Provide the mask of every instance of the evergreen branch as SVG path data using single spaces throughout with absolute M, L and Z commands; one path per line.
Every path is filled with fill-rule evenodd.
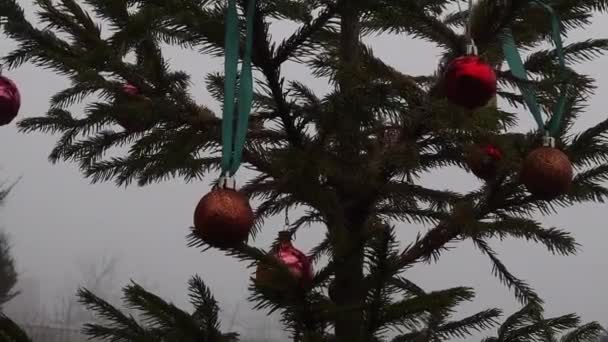
M 596 341 L 605 333 L 605 329 L 597 322 L 591 322 L 578 327 L 561 337 L 560 342 L 592 342 Z
M 603 164 L 578 173 L 574 178 L 572 187 L 569 193 L 562 197 L 559 202 L 564 206 L 585 201 L 604 203 L 608 197 L 608 189 L 603 185 L 606 180 L 608 180 L 608 165 Z
M 608 48 L 608 39 L 589 39 L 569 44 L 563 47 L 564 57 L 568 63 L 579 63 L 593 60 L 598 57 L 603 56 Z M 556 60 L 557 56 L 556 49 L 546 50 L 536 51 L 527 58 L 525 63 L 526 69 L 530 68 L 535 69 L 540 69 L 548 63 Z
M 580 133 L 573 138 L 566 151 L 572 163 L 577 166 L 588 166 L 592 164 L 596 164 L 603 163 L 608 160 L 608 146 L 604 145 L 608 135 L 608 119 L 606 119 Z
M 131 330 L 110 328 L 101 324 L 89 323 L 85 323 L 82 330 L 85 335 L 89 336 L 90 339 L 94 339 L 102 341 L 113 342 L 162 342 L 162 337 L 152 330 L 148 331 L 143 331 L 139 333 L 135 333 Z
M 497 237 L 502 240 L 508 236 L 543 244 L 551 252 L 556 254 L 565 255 L 575 254 L 579 246 L 570 233 L 554 228 L 544 228 L 537 222 L 529 219 L 504 216 L 500 215 L 497 221 L 491 222 L 481 222 L 473 228 L 464 234 L 469 232 L 476 238 L 486 240 L 490 238 Z
M 420 287 L 414 283 L 409 280 L 402 277 L 395 277 L 390 281 L 391 285 L 392 285 L 405 292 L 407 296 L 422 296 L 427 293 Z
M 129 15 L 127 7 L 123 0 L 83 0 L 96 14 L 98 16 L 106 20 L 110 21 L 113 27 L 116 28 L 124 27 L 128 21 Z
M 533 323 L 536 317 L 541 317 L 543 310 L 541 306 L 536 303 L 531 302 L 522 307 L 522 308 L 508 317 L 499 328 L 497 332 L 499 341 L 506 341 L 513 332 L 525 326 Z
M 125 302 L 130 309 L 135 309 L 141 312 L 143 318 L 143 322 L 155 328 L 155 331 L 163 336 L 170 336 L 175 339 L 185 339 L 194 338 L 201 334 L 201 327 L 196 322 L 191 315 L 181 310 L 174 305 L 166 302 L 159 297 L 147 291 L 137 283 L 133 282 L 124 289 Z
M 0 341 L 7 342 L 33 342 L 24 330 L 16 323 L 3 313 L 0 313 Z
M 508 338 L 517 341 L 527 340 L 526 341 L 535 340 L 548 341 L 553 342 L 553 336 L 557 333 L 574 328 L 579 324 L 580 320 L 575 314 L 569 314 L 558 317 L 546 319 L 539 319 L 535 322 L 529 325 L 511 331 Z
M 414 329 L 424 322 L 425 313 L 433 312 L 450 312 L 452 308 L 465 301 L 471 300 L 474 296 L 472 289 L 464 287 L 460 287 L 445 290 L 430 292 L 425 295 L 399 301 L 385 306 L 382 310 L 380 320 L 381 326 L 390 325 L 400 325 L 409 329 Z
M 98 338 L 111 340 L 119 336 L 123 336 L 122 339 L 118 338 L 117 341 L 139 341 L 143 342 L 147 339 L 154 341 L 158 340 L 150 332 L 143 327 L 139 325 L 137 321 L 131 316 L 127 316 L 114 307 L 85 288 L 80 288 L 77 293 L 80 303 L 97 316 L 108 322 L 105 326 L 90 324 L 85 325 L 84 332 L 89 336 Z
M 331 20 L 335 15 L 339 5 L 329 4 L 314 20 L 304 25 L 295 33 L 281 43 L 276 50 L 273 60 L 273 65 L 278 66 L 292 57 L 296 53 L 298 49 L 301 49 L 307 40 Z
M 462 199 L 462 196 L 458 193 L 447 190 L 439 190 L 428 188 L 405 182 L 401 182 L 389 181 L 383 186 L 379 190 L 382 194 L 383 199 L 392 201 L 402 201 L 414 205 L 417 203 L 424 203 L 429 204 L 431 209 L 441 212 L 447 211 L 458 201 Z
M 410 1 L 401 0 L 397 1 L 382 1 L 370 15 L 369 19 L 363 23 L 364 27 L 369 31 L 376 31 L 392 33 L 407 33 L 416 38 L 421 38 L 427 40 L 454 51 L 458 51 L 462 50 L 462 39 L 450 27 L 426 12 L 424 7 L 418 3 Z
M 454 229 L 443 223 L 441 223 L 435 227 L 429 230 L 422 238 L 418 237 L 415 242 L 406 247 L 401 254 L 399 262 L 396 268 L 400 269 L 412 265 L 420 260 L 427 261 L 438 257 L 438 253 L 445 248 L 446 244 L 457 237 L 459 234 L 458 230 Z
M 525 304 L 528 303 L 532 303 L 540 305 L 543 303 L 542 299 L 536 293 L 527 283 L 519 279 L 511 273 L 508 270 L 504 264 L 499 260 L 497 255 L 485 241 L 474 237 L 473 241 L 478 248 L 485 254 L 488 256 L 493 266 L 493 272 L 509 289 L 513 289 L 516 298 L 521 302 Z
M 370 275 L 369 279 L 366 279 L 368 292 L 365 311 L 366 316 L 367 332 L 367 338 L 371 339 L 377 334 L 377 330 L 381 327 L 380 316 L 383 308 L 390 303 L 391 299 L 386 287 L 388 280 L 392 278 L 392 274 L 389 267 L 390 260 L 396 257 L 395 252 L 397 245 L 393 227 L 385 226 L 385 227 L 376 229 L 377 233 L 372 239 L 368 248 L 367 256 L 368 270 Z
M 443 324 L 436 329 L 436 332 L 443 338 L 463 338 L 476 332 L 480 332 L 493 327 L 499 323 L 497 319 L 501 316 L 502 311 L 498 309 L 488 309 L 457 321 L 449 322 Z
M 277 114 L 281 119 L 286 134 L 289 142 L 294 148 L 302 147 L 303 141 L 301 134 L 296 128 L 295 123 L 295 119 L 291 114 L 290 106 L 285 96 L 283 89 L 283 80 L 280 74 L 279 67 L 273 60 L 276 55 L 271 47 L 268 25 L 258 10 L 254 18 L 254 43 L 257 48 L 254 53 L 254 61 L 260 68 L 265 77 L 273 99 L 274 99 L 277 110 Z

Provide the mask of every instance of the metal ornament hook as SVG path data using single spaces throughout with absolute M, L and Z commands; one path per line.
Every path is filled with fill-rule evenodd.
M 288 208 L 285 208 L 285 226 L 287 229 L 290 225 L 289 215 L 288 212 Z
M 478 55 L 478 49 L 473 40 L 474 39 L 470 39 L 470 41 L 467 45 L 466 51 L 467 55 Z

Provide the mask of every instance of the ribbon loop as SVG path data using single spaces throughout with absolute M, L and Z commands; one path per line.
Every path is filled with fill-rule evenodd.
M 561 125 L 566 102 L 567 84 L 564 80 L 563 74 L 559 76 L 559 80 L 562 84 L 558 98 L 553 108 L 549 119 L 546 124 L 543 121 L 540 108 L 533 90 L 529 84 L 520 84 L 520 89 L 525 102 L 539 127 L 542 132 L 553 136 L 558 134 Z M 517 46 L 510 30 L 506 29 L 503 33 L 503 37 L 502 42 L 504 55 L 513 75 L 518 79 L 526 82 L 528 81 L 525 68 L 521 57 L 517 49 Z M 560 67 L 563 73 L 566 67 L 561 36 L 561 31 L 559 18 L 551 6 L 539 0 L 533 1 L 548 11 L 551 16 L 552 25 L 552 38 Z
M 241 71 L 237 77 L 238 70 L 240 37 L 238 16 L 236 0 L 228 0 L 228 4 L 225 22 L 225 73 L 222 133 L 222 157 L 221 166 L 223 175 L 233 176 L 239 168 L 241 163 L 243 150 L 245 143 L 249 117 L 253 100 L 252 62 L 254 20 L 256 4 L 254 0 L 248 0 L 246 14 L 246 25 L 245 48 L 243 52 Z M 237 99 L 237 86 L 238 84 L 238 101 Z

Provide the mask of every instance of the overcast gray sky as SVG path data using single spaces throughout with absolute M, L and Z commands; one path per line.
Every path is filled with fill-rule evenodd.
M 77 264 L 112 256 L 119 258 L 118 285 L 123 285 L 131 278 L 153 284 L 158 293 L 186 308 L 185 288 L 187 279 L 194 273 L 201 274 L 221 302 L 229 323 L 234 319 L 240 329 L 258 329 L 275 324 L 263 314 L 252 315 L 246 302 L 249 271 L 239 262 L 212 251 L 204 253 L 185 246 L 185 236 L 192 221 L 193 210 L 200 197 L 209 190 L 208 181 L 187 184 L 179 179 L 143 188 L 136 187 L 118 188 L 110 183 L 90 185 L 73 164 L 49 164 L 47 157 L 57 137 L 40 134 L 18 134 L 14 124 L 0 128 L 0 178 L 12 180 L 22 177 L 2 212 L 2 225 L 11 235 L 18 266 L 23 278 L 33 278 L 39 281 L 42 300 L 50 305 L 60 295 L 64 295 L 78 276 Z M 558 215 L 543 219 L 548 224 L 568 228 L 583 246 L 582 252 L 576 257 L 554 257 L 539 246 L 523 242 L 506 242 L 494 245 L 512 271 L 529 281 L 545 298 L 550 315 L 577 312 L 585 319 L 608 323 L 608 277 L 605 245 L 608 235 L 604 205 L 586 205 L 564 210 Z M 463 307 L 462 314 L 497 305 L 509 312 L 518 309 L 511 295 L 491 274 L 491 267 L 487 259 L 466 242 L 446 254 L 438 264 L 417 266 L 406 276 L 427 288 L 436 289 L 459 285 L 474 286 L 478 292 L 476 301 Z M 395 36 L 381 36 L 370 40 L 376 54 L 401 71 L 412 75 L 428 74 L 436 68 L 439 50 L 428 43 Z M 16 70 L 4 72 L 19 85 L 22 95 L 21 118 L 42 115 L 47 109 L 50 97 L 67 85 L 66 80 L 49 72 L 26 65 Z M 206 93 L 202 82 L 206 73 L 221 70 L 221 61 L 171 47 L 166 54 L 178 68 L 192 72 L 193 92 L 200 102 L 217 109 L 218 105 Z M 589 109 L 576 126 L 586 127 L 606 117 L 608 85 L 608 56 L 583 65 L 578 69 L 597 78 L 598 92 L 591 100 Z M 470 174 L 448 170 L 427 178 L 435 187 L 467 190 L 477 182 Z M 321 92 L 327 89 L 327 81 L 312 78 L 304 67 L 291 64 L 283 70 L 288 78 L 302 80 Z M 573 35 L 566 40 L 608 36 L 608 16 L 598 16 L 590 29 Z M 314 226 L 298 234 L 296 245 L 306 251 L 319 241 L 323 230 Z M 266 225 L 262 234 L 254 243 L 266 247 L 281 227 L 282 218 L 277 218 Z M 404 244 L 412 239 L 420 228 L 402 225 L 398 233 Z M 4 38 L 0 43 L 0 54 L 4 55 L 15 45 Z M 32 1 L 19 0 L 31 18 L 33 11 Z M 521 112 L 521 121 L 524 126 L 532 125 L 531 115 Z M 273 31 L 279 37 L 291 26 L 276 25 Z

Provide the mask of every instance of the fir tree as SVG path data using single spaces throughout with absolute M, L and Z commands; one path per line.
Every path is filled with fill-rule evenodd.
M 327 341 L 354 342 L 387 340 L 391 329 L 403 331 L 402 337 L 427 329 L 437 341 L 495 324 L 499 311 L 491 308 L 461 321 L 446 321 L 456 304 L 473 298 L 472 289 L 463 287 L 425 293 L 403 278 L 410 266 L 438 259 L 450 244 L 469 239 L 490 259 L 494 273 L 526 308 L 535 307 L 534 321 L 555 330 L 574 328 L 578 322 L 572 315 L 556 322 L 542 317 L 542 299 L 529 284 L 509 271 L 489 244 L 490 238 L 531 240 L 562 256 L 576 253 L 577 244 L 566 230 L 544 227 L 532 217 L 584 202 L 604 202 L 608 189 L 601 183 L 608 177 L 607 119 L 579 133 L 572 126 L 595 87 L 592 77 L 578 73 L 573 66 L 602 54 L 608 47 L 607 39 L 591 38 L 564 46 L 566 66 L 561 68 L 556 49 L 541 46 L 550 37 L 551 25 L 547 11 L 532 0 L 479 0 L 470 11 L 449 0 L 346 0 L 311 1 L 260 0 L 255 8 L 253 65 L 259 77 L 243 160 L 256 175 L 240 188 L 251 198 L 260 201 L 255 213 L 258 230 L 267 218 L 298 206 L 306 213 L 289 227 L 293 233 L 306 224 L 319 223 L 327 229 L 323 240 L 313 252 L 314 259 L 326 254 L 330 262 L 318 266 L 311 290 L 299 292 L 286 281 L 281 289 L 268 289 L 253 282 L 251 299 L 259 309 L 281 312 L 284 325 L 298 341 Z M 220 165 L 221 118 L 206 106 L 195 103 L 191 95 L 189 74 L 172 69 L 163 56 L 162 44 L 171 44 L 219 57 L 224 53 L 224 0 L 83 0 L 86 7 L 73 0 L 35 0 L 43 29 L 29 23 L 16 0 L 0 0 L 0 13 L 8 18 L 3 31 L 19 45 L 3 59 L 7 69 L 29 62 L 68 77 L 71 86 L 53 96 L 48 113 L 19 122 L 22 132 L 48 132 L 59 136 L 49 160 L 77 162 L 85 176 L 95 182 L 114 181 L 120 185 L 144 185 L 177 177 L 192 181 L 213 176 Z M 542 108 L 550 109 L 565 85 L 567 81 L 564 121 L 556 135 L 557 146 L 567 154 L 577 172 L 569 192 L 551 200 L 529 194 L 519 180 L 519 169 L 526 154 L 540 142 L 541 132 L 512 133 L 526 111 L 524 98 L 513 86 L 534 87 Z M 472 112 L 447 103 L 440 84 L 447 61 L 466 52 L 465 25 L 483 57 L 496 67 L 499 84 L 498 96 L 519 113 L 492 105 Z M 88 327 L 90 335 L 116 341 L 153 340 L 150 333 L 177 339 L 216 330 L 202 330 L 203 323 L 155 298 L 140 303 L 152 322 L 149 329 L 113 311 L 107 336 L 103 327 Z M 421 176 L 446 167 L 467 168 L 465 149 L 488 135 L 500 140 L 506 157 L 499 177 L 465 193 L 422 186 Z M 434 43 L 444 51 L 433 75 L 406 75 L 379 59 L 361 37 L 387 32 L 416 37 Z M 605 0 L 546 0 L 561 19 L 561 33 L 588 27 L 594 13 L 608 10 Z M 533 79 L 526 81 L 501 67 L 505 59 L 500 42 L 508 28 L 520 49 L 531 49 L 523 64 Z M 281 68 L 287 60 L 305 64 L 313 75 L 328 79 L 334 89 L 323 96 L 296 80 L 285 80 Z M 400 222 L 424 225 L 429 231 L 402 247 L 396 243 L 392 226 Z M 249 243 L 225 252 L 252 263 L 272 262 L 265 251 L 255 248 L 252 235 Z M 292 21 L 300 27 L 284 41 L 274 41 L 268 32 L 271 20 Z M 211 72 L 207 78 L 208 93 L 223 101 L 223 75 Z M 140 93 L 128 99 L 120 92 L 125 81 L 138 88 Z M 535 335 L 536 323 L 530 323 L 533 330 L 517 336 L 533 336 L 539 341 L 554 341 L 554 335 Z M 82 293 L 85 303 L 103 313 L 92 294 Z M 86 102 L 84 113 L 70 112 L 71 104 Z M 190 246 L 204 247 L 204 243 L 192 233 Z M 132 52 L 137 57 L 133 63 L 124 58 Z M 111 33 L 102 33 L 102 20 Z M 248 0 L 238 2 L 244 12 Z M 126 147 L 121 154 L 111 148 Z

